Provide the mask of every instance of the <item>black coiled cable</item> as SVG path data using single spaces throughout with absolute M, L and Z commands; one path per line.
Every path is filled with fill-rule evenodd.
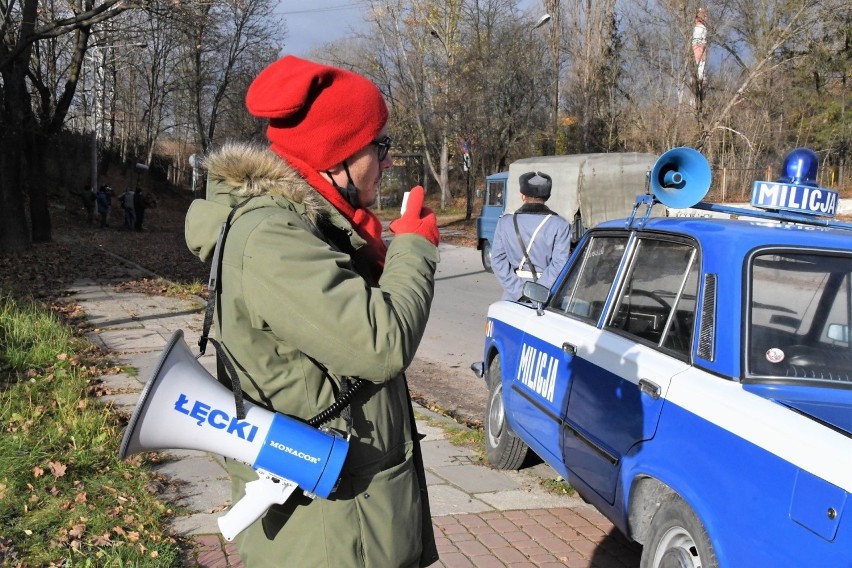
M 337 417 L 350 403 L 352 398 L 364 383 L 364 379 L 358 378 L 346 388 L 342 389 L 339 396 L 333 404 L 318 414 L 307 421 L 308 424 L 317 428 Z

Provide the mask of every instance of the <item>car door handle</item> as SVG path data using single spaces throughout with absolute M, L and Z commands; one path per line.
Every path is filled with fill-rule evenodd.
M 577 350 L 576 346 L 573 345 L 567 342 L 562 343 L 562 348 L 563 352 L 567 354 L 572 356 L 576 355 Z
M 640 391 L 650 396 L 655 400 L 660 399 L 660 387 L 655 383 L 647 379 L 639 379 L 639 387 Z

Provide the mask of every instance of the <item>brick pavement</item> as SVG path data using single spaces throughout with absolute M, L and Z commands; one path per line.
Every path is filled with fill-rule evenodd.
M 569 508 L 494 511 L 434 517 L 433 522 L 440 559 L 434 568 L 500 568 L 504 567 L 519 568 L 631 568 L 639 565 L 641 547 L 629 541 L 615 529 L 611 523 L 588 505 Z M 234 543 L 227 543 L 218 535 L 200 535 L 195 538 L 196 548 L 186 560 L 185 565 L 194 568 L 243 568 Z

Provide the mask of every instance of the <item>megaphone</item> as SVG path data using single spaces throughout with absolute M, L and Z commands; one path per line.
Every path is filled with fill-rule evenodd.
M 649 181 L 650 189 L 658 201 L 669 207 L 677 209 L 690 207 L 702 200 L 709 190 L 712 178 L 711 170 L 709 164 L 702 154 L 690 147 L 677 147 L 666 152 L 659 157 L 652 168 Z
M 348 449 L 348 443 L 339 433 L 317 429 L 297 419 L 245 402 L 246 415 L 242 420 L 236 416 L 233 392 L 222 385 L 198 362 L 183 339 L 183 332 L 179 329 L 171 337 L 159 360 L 152 377 L 144 387 L 124 434 L 118 456 L 123 459 L 136 453 L 169 449 L 185 449 L 206 451 L 232 458 L 248 464 L 259 474 L 259 480 L 247 483 L 245 496 L 226 514 L 217 520 L 223 536 L 230 541 L 274 504 L 282 504 L 299 486 L 311 497 L 327 497 L 336 487 Z

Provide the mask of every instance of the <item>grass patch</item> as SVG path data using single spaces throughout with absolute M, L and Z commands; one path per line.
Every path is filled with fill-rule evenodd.
M 181 283 L 169 282 L 167 286 L 166 293 L 167 296 L 185 298 L 188 296 L 201 296 L 207 292 L 207 283 L 203 283 L 199 280 L 195 280 L 189 283 Z
M 559 477 L 551 479 L 543 480 L 541 486 L 547 491 L 552 494 L 559 495 L 572 496 L 576 496 L 576 490 L 566 481 Z
M 68 351 L 72 338 L 72 333 L 70 329 L 60 324 L 59 319 L 49 311 L 38 309 L 38 305 L 31 301 L 16 301 L 12 296 L 0 296 L 0 370 L 8 370 L 18 372 L 26 371 L 33 368 L 43 368 L 53 363 L 56 354 Z
M 0 565 L 41 566 L 180 566 L 180 547 L 164 528 L 172 511 L 154 496 L 155 479 L 138 456 L 126 463 L 117 458 L 122 423 L 117 415 L 88 396 L 97 386 L 100 362 L 86 358 L 88 345 L 74 337 L 71 330 L 41 306 L 4 297 L 0 303 L 0 355 L 4 363 L 0 407 Z

